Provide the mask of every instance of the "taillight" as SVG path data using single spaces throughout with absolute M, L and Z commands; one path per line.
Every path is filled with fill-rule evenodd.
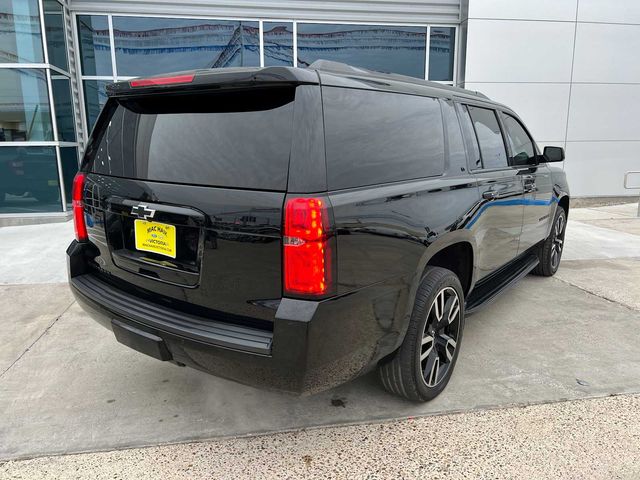
M 139 87 L 152 86 L 165 85 L 186 83 L 190 83 L 194 80 L 195 74 L 183 74 L 185 75 L 180 75 L 165 77 L 159 77 L 143 79 L 139 79 L 130 81 L 130 87 Z
M 74 221 L 75 234 L 78 241 L 86 241 L 88 237 L 84 213 L 83 195 L 86 177 L 86 173 L 78 172 L 75 177 L 73 182 L 72 197 L 72 205 Z
M 327 199 L 314 198 L 291 198 L 286 201 L 285 210 L 283 239 L 284 246 L 283 258 L 284 294 L 320 296 L 328 294 L 332 288 L 332 262 L 331 235 Z

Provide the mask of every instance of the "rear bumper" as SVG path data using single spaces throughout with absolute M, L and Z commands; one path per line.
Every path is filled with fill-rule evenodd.
M 365 289 L 346 296 L 320 302 L 282 298 L 275 313 L 272 331 L 258 329 L 214 321 L 201 317 L 195 317 L 145 301 L 113 286 L 87 271 L 82 244 L 73 242 L 67 251 L 70 287 L 77 301 L 95 320 L 113 331 L 119 341 L 137 350 L 160 359 L 172 361 L 199 369 L 211 374 L 261 388 L 273 389 L 301 394 L 313 393 L 342 384 L 376 365 L 377 361 L 394 349 L 398 342 L 398 334 L 395 322 L 385 322 L 387 327 L 383 328 L 374 308 L 376 297 L 388 298 L 389 287 Z

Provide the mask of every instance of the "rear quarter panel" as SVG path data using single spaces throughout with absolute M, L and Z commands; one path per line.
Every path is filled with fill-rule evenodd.
M 429 258 L 446 246 L 459 241 L 467 241 L 475 246 L 472 232 L 465 228 L 478 206 L 478 191 L 474 180 L 467 176 L 449 178 L 441 177 L 330 193 L 330 200 L 333 206 L 337 234 L 338 294 L 344 296 L 365 289 L 376 293 L 369 296 L 370 301 L 361 307 L 368 310 L 362 314 L 376 319 L 369 332 L 362 332 L 362 335 L 377 335 L 380 339 L 380 350 L 388 353 L 398 346 L 404 336 L 412 308 L 416 289 Z
M 553 191 L 553 196 L 556 201 L 552 203 L 555 209 L 550 213 L 550 217 L 548 226 L 547 235 L 550 233 L 552 227 L 555 214 L 555 210 L 564 198 L 570 199 L 570 191 L 566 175 L 566 173 L 563 168 L 555 164 L 546 164 L 550 172 Z

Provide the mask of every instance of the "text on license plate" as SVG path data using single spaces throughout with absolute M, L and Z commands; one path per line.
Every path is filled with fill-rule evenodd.
M 135 246 L 137 250 L 149 252 L 167 256 L 172 258 L 176 258 L 176 226 L 161 223 L 136 219 L 134 225 Z

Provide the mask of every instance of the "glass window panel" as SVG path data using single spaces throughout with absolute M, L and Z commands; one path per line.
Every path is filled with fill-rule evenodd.
M 443 116 L 446 127 L 448 143 L 448 152 L 449 160 L 451 165 L 458 165 L 462 166 L 466 165 L 466 153 L 461 128 L 455 110 L 453 103 L 443 99 L 442 104 Z
M 45 0 L 44 5 L 45 21 L 44 19 L 49 60 L 50 63 L 68 72 L 66 40 L 63 11 L 62 5 L 55 0 Z
M 60 150 L 62 173 L 66 203 L 69 208 L 72 202 L 72 190 L 74 177 L 78 170 L 79 165 L 78 162 L 78 152 L 76 147 L 61 147 Z
M 470 157 L 470 163 L 473 168 L 481 168 L 482 164 L 482 161 L 476 135 L 473 126 L 469 113 L 466 107 L 458 104 L 458 110 L 460 121 Z
M 40 69 L 0 69 L 0 141 L 53 141 L 52 129 L 45 71 Z
M 44 62 L 40 24 L 38 0 L 0 0 L 0 20 L 2 24 L 0 31 L 0 63 L 40 63 Z
M 84 15 L 77 17 L 82 73 L 84 75 L 100 76 L 104 75 L 108 76 L 112 75 L 112 68 L 108 21 L 106 16 Z
M 57 212 L 62 210 L 55 147 L 0 147 L 0 213 L 23 213 L 46 212 Z
M 87 159 L 92 172 L 107 175 L 179 183 L 228 187 L 282 190 L 286 188 L 291 141 L 295 92 L 293 88 L 264 90 L 256 89 L 220 94 L 203 93 L 190 95 L 164 95 L 162 103 L 151 97 L 128 100 L 123 98 L 108 104 L 110 117 L 100 122 L 101 130 L 94 138 L 99 144 Z
M 323 104 L 325 116 L 326 153 L 328 184 L 330 189 L 339 189 L 441 175 L 444 168 L 444 147 L 442 118 L 440 105 L 437 99 L 426 97 L 362 90 L 325 87 L 323 91 Z
M 75 127 L 75 122 L 73 108 L 73 103 L 71 93 L 70 79 L 65 76 L 59 75 L 52 75 L 52 86 L 58 135 L 59 141 L 76 142 Z
M 293 66 L 293 23 L 263 22 L 264 66 Z
M 507 114 L 503 114 L 504 124 L 511 149 L 512 157 L 510 162 L 514 165 L 527 165 L 535 156 L 535 150 L 533 142 L 518 120 Z
M 383 72 L 389 72 L 424 78 L 426 45 L 426 27 L 407 27 L 385 26 L 308 24 L 297 23 L 298 66 L 307 66 L 316 60 L 321 59 L 341 62 L 356 66 Z
M 87 123 L 87 127 L 90 132 L 92 129 L 102 108 L 107 100 L 106 85 L 113 82 L 98 80 L 85 80 L 83 83 Z
M 481 151 L 483 168 L 499 168 L 507 166 L 507 155 L 500 127 L 494 110 L 471 106 L 467 106 L 471 117 Z
M 455 28 L 451 27 L 431 27 L 430 36 L 429 61 L 429 70 L 428 79 L 435 81 L 453 81 L 454 63 L 455 41 Z
M 145 76 L 163 73 L 202 68 L 214 68 L 240 66 L 259 66 L 259 31 L 258 22 L 249 22 L 197 19 L 124 17 L 113 17 L 117 68 L 119 76 Z

